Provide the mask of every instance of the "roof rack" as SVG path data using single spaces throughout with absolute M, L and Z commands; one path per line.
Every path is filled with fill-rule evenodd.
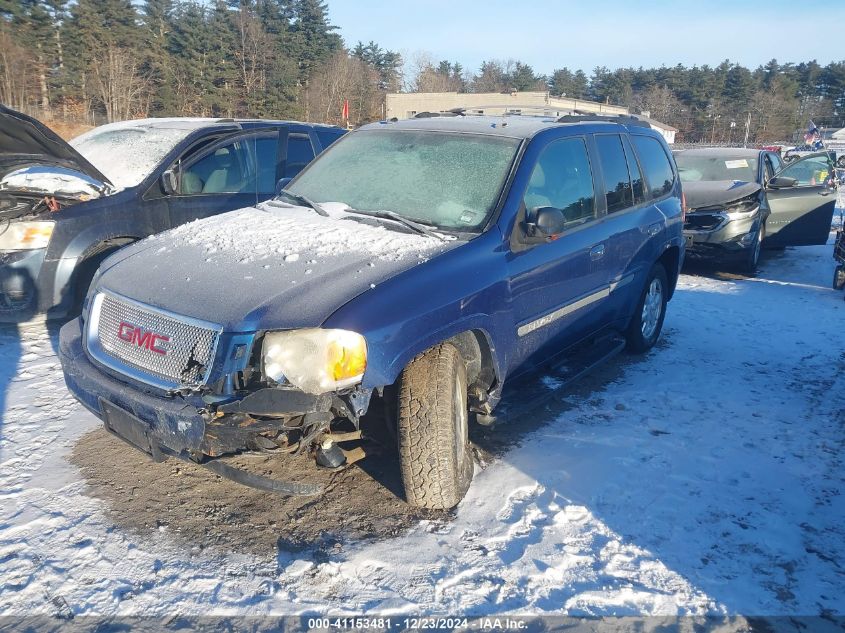
M 620 114 L 612 115 L 605 115 L 580 111 L 576 111 L 572 114 L 563 116 L 557 119 L 558 122 L 563 123 L 598 122 L 607 122 L 640 127 L 651 128 L 650 124 L 634 115 L 624 115 Z

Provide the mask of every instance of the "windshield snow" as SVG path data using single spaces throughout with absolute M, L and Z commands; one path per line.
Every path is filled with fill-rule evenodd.
M 691 155 L 684 152 L 680 152 L 674 155 L 682 182 L 713 181 L 734 181 L 757 182 L 757 159 L 752 157 L 743 157 L 739 158 L 727 156 Z
M 463 230 L 473 230 L 483 226 L 492 211 L 507 177 L 519 143 L 519 139 L 482 135 L 396 130 L 369 130 L 351 134 L 334 145 L 296 179 L 288 189 L 294 194 L 304 196 L 318 203 L 341 202 L 356 210 L 367 212 L 393 211 L 409 219 L 442 227 Z
M 143 126 L 115 128 L 107 125 L 90 131 L 73 139 L 70 144 L 112 182 L 116 188 L 121 189 L 137 185 L 152 171 L 170 150 L 190 133 L 191 129 L 141 127 Z

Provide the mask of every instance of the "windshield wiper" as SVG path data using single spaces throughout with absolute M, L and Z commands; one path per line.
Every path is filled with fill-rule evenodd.
M 347 212 L 383 219 L 389 219 L 404 225 L 419 234 L 436 238 L 442 241 L 448 241 L 446 237 L 432 230 L 423 224 L 419 222 L 411 220 L 393 211 L 362 211 L 355 209 L 346 209 Z
M 280 194 L 284 195 L 298 203 L 314 210 L 320 215 L 324 217 L 329 217 L 329 213 L 317 203 L 305 196 L 293 193 L 285 189 L 281 189 Z

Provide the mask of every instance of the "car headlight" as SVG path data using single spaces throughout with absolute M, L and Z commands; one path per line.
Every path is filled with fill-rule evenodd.
M 753 217 L 758 210 L 759 206 L 755 200 L 751 202 L 742 202 L 726 207 L 725 212 L 730 220 L 738 220 Z
M 33 221 L 29 222 L 9 222 L 5 228 L 0 227 L 0 251 L 18 251 L 38 249 L 47 247 L 55 225 L 54 221 Z
M 322 394 L 356 384 L 361 381 L 367 364 L 367 348 L 364 336 L 348 330 L 315 328 L 267 333 L 264 338 L 262 353 L 263 372 L 266 377 L 280 383 L 286 380 L 306 393 Z

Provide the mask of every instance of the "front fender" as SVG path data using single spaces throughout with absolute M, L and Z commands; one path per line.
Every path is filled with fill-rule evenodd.
M 496 377 L 501 381 L 507 364 L 507 328 L 513 329 L 513 319 L 508 307 L 509 288 L 501 236 L 493 230 L 469 242 L 409 269 L 357 297 L 339 309 L 323 323 L 322 327 L 348 329 L 362 334 L 368 343 L 368 363 L 363 382 L 365 388 L 382 387 L 393 383 L 407 364 L 418 354 L 459 334 L 474 330 L 481 333 L 487 343 Z

